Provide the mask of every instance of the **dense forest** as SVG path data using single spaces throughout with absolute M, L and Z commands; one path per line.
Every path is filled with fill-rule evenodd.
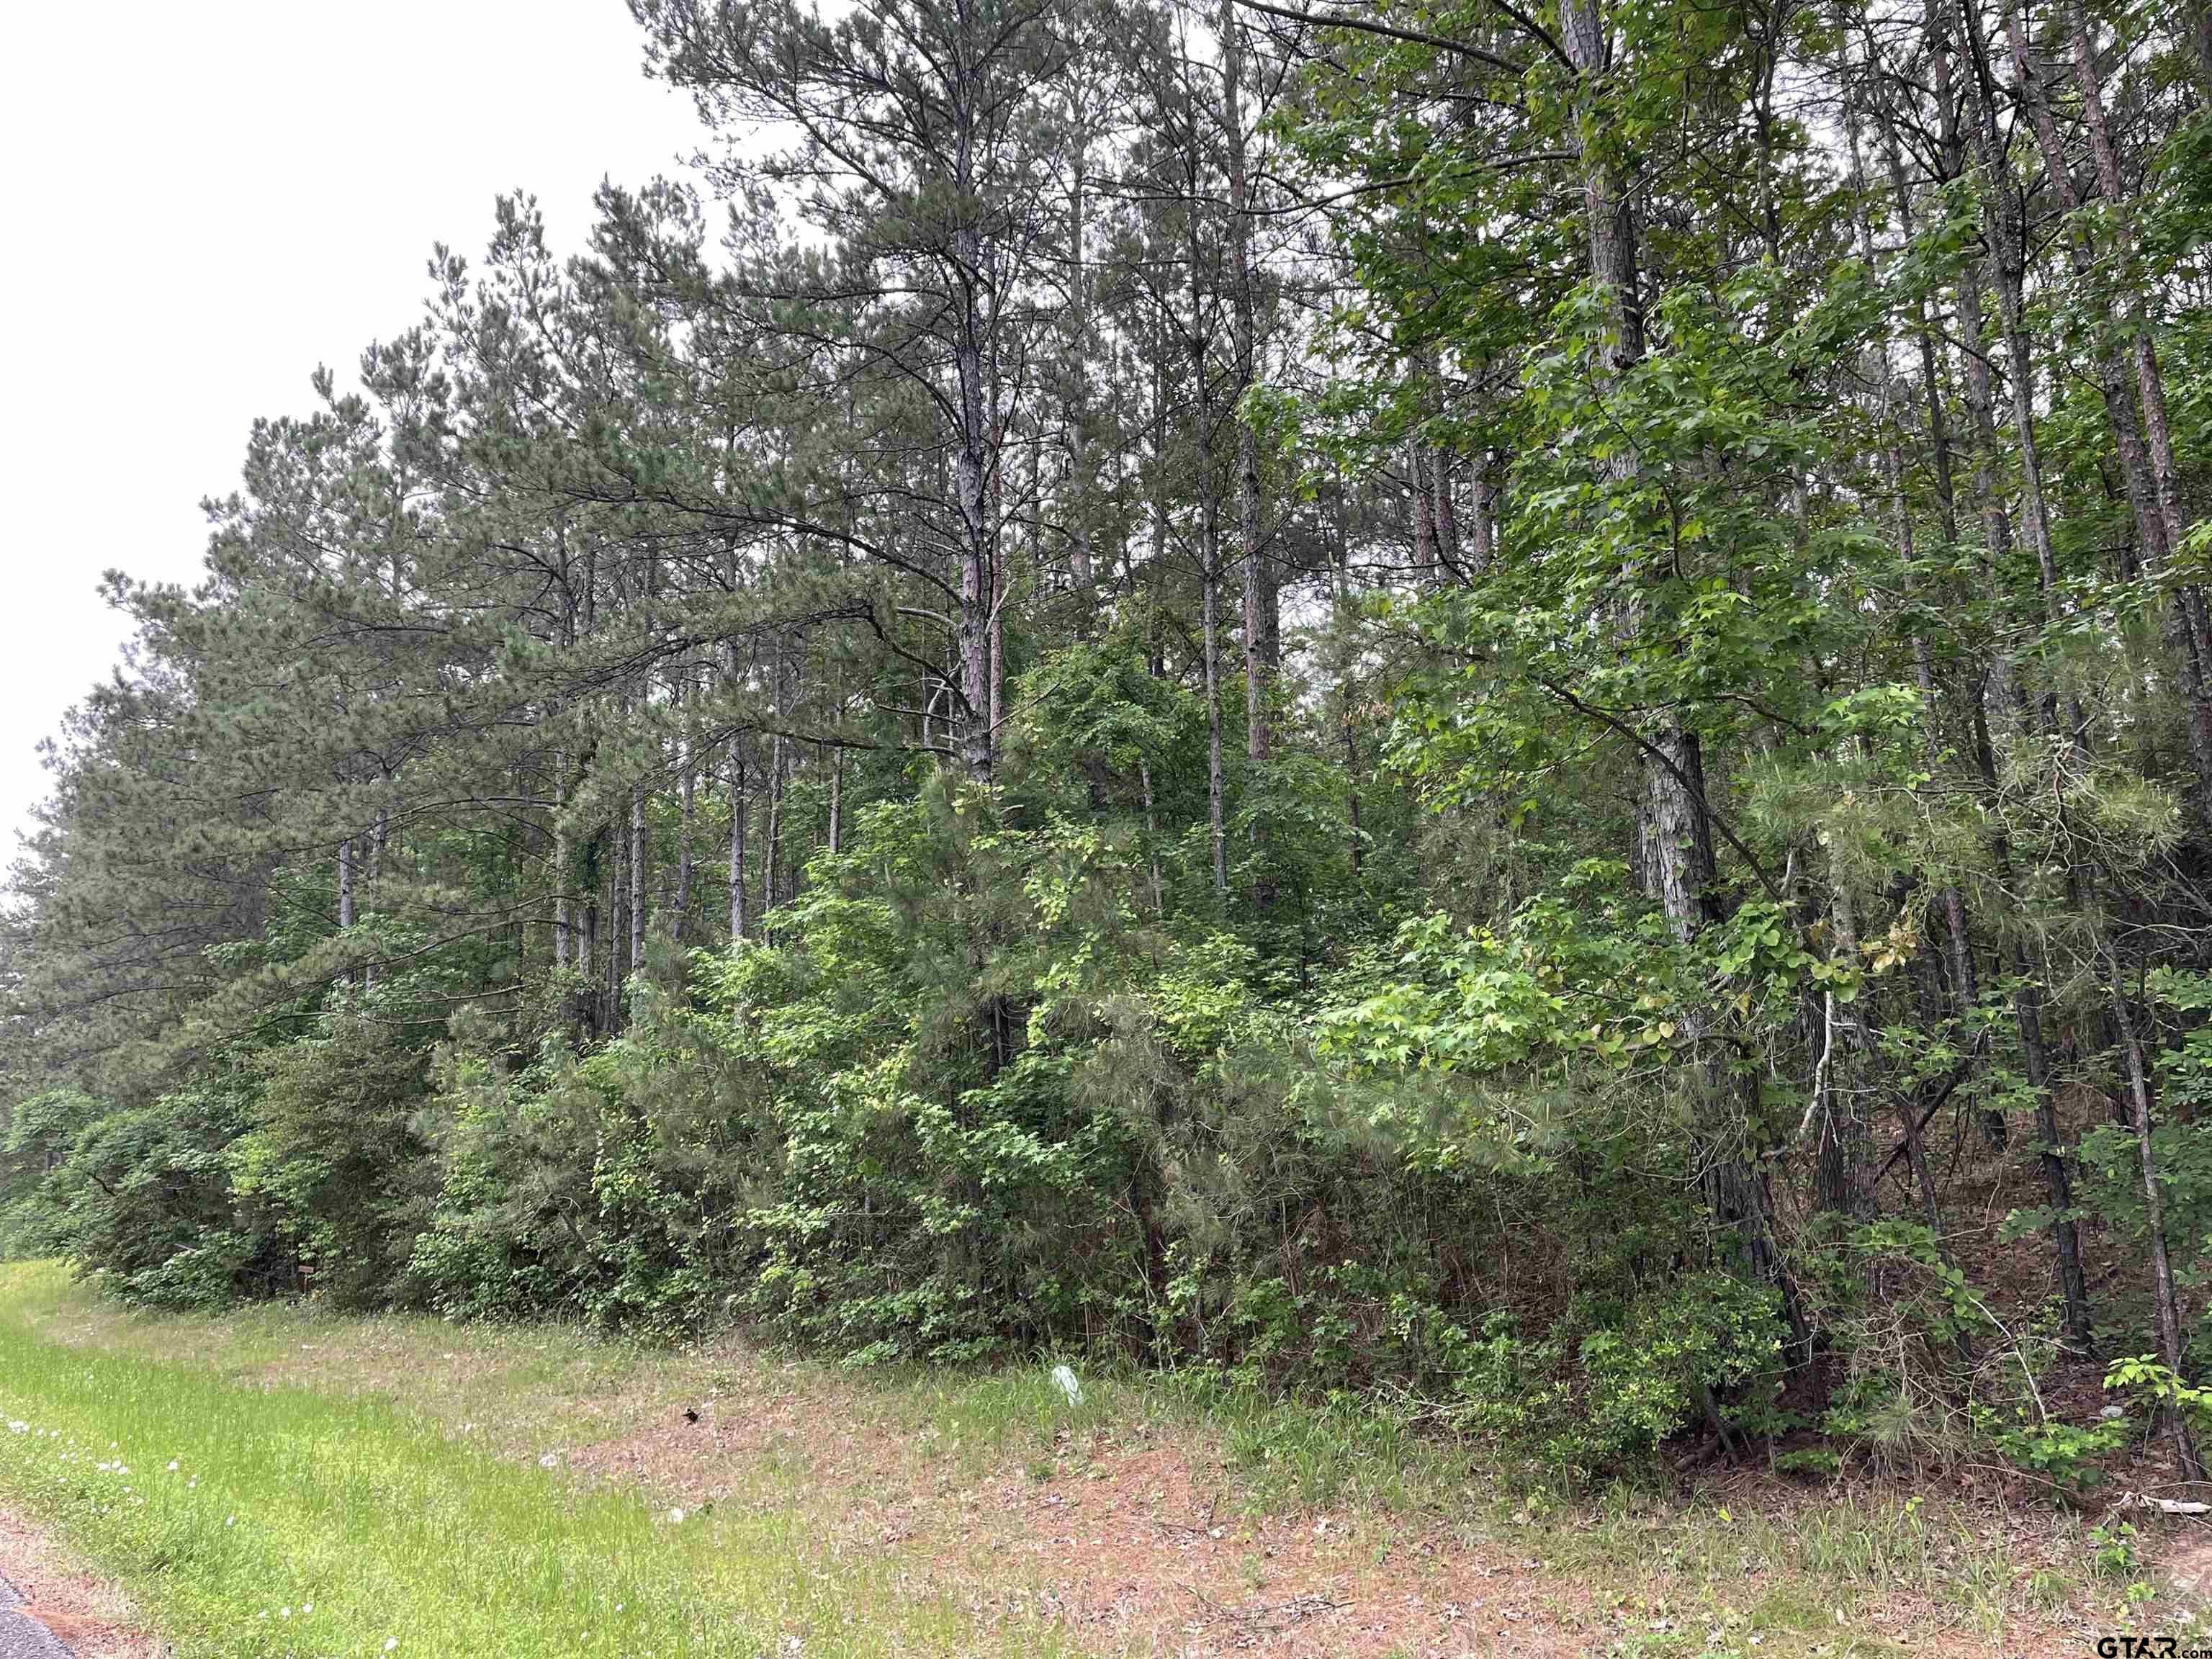
M 67 721 L 0 926 L 0 1244 L 70 1258 L 121 1296 L 174 1307 L 289 1296 L 684 1334 L 733 1322 L 860 1363 L 1045 1352 L 1177 1368 L 1456 1425 L 1566 1479 L 1747 1452 L 1814 1473 L 1998 1457 L 2063 1490 L 2130 1455 L 2201 1479 L 2212 1305 L 2212 13 L 2198 0 L 1265 3 L 1181 0 L 632 0 L 647 70 L 696 97 L 702 156 L 684 179 L 604 188 L 582 252 L 557 252 L 528 196 L 501 200 L 483 255 L 435 250 L 422 315 L 253 432 L 192 589 L 106 578 L 135 642 Z

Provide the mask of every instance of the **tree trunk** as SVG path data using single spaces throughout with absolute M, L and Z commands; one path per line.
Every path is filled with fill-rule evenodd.
M 1693 730 L 1670 720 L 1638 750 L 1644 779 L 1642 854 L 1654 895 L 1677 937 L 1687 942 L 1712 919 L 1717 879 L 1699 737 Z M 1582 161 L 1589 268 L 1607 307 L 1608 330 L 1595 370 L 1601 389 L 1613 386 L 1642 356 L 1644 346 L 1635 222 L 1629 192 L 1604 157 L 1585 149 Z M 1729 1145 L 1708 1167 L 1705 1180 L 1717 1220 L 1737 1232 L 1747 1266 L 1781 1289 L 1784 1310 L 1800 1353 L 1810 1351 L 1810 1332 L 1773 1235 L 1764 1179 L 1741 1148 L 1741 1124 L 1722 1126 Z M 1582 83 L 1582 129 L 1592 130 L 1602 118 L 1596 104 L 1599 83 L 1611 64 L 1610 43 L 1598 0 L 1565 0 L 1559 11 L 1564 46 Z M 1693 996 L 1677 1011 L 1683 1048 L 1699 1057 L 1703 1089 L 1709 1099 L 1752 1122 L 1754 1108 L 1712 1041 L 1712 1011 Z M 1610 483 L 1629 484 L 1642 474 L 1642 458 L 1624 444 L 1606 465 Z M 1625 572 L 1629 630 L 1641 625 L 1643 571 Z
M 695 879 L 693 836 L 696 812 L 696 775 L 690 738 L 688 733 L 679 740 L 679 826 L 672 938 L 678 945 L 687 942 L 690 933 Z
M 574 910 L 570 884 L 570 868 L 573 853 L 567 823 L 567 797 L 568 780 L 568 758 L 565 750 L 554 751 L 552 810 L 554 823 L 551 878 L 555 887 L 553 934 L 554 963 L 557 973 L 569 969 L 574 949 Z
M 2104 105 L 2102 78 L 2088 15 L 2081 0 L 2067 0 L 2073 63 L 2100 186 L 2118 242 L 2121 266 L 2122 319 L 2130 346 L 2142 417 L 2142 441 L 2136 465 L 2148 464 L 2148 493 L 2155 503 L 2165 559 L 2183 550 L 2191 527 L 2181 492 L 2160 366 L 2135 265 L 2139 252 L 2118 149 Z M 2212 821 L 2212 626 L 2202 589 L 2191 585 L 2174 595 L 2174 633 L 2180 654 L 2180 681 L 2186 706 L 2191 756 L 2197 777 L 2200 815 Z M 2149 561 L 2150 541 L 2143 542 L 2154 574 L 2162 568 L 2163 560 Z M 2139 493 L 2135 471 L 2130 471 L 2130 502 Z
M 1070 476 L 1071 572 L 1077 602 L 1075 617 L 1078 634 L 1087 638 L 1096 627 L 1091 479 L 1088 446 L 1089 276 L 1086 260 L 1088 133 L 1072 109 L 1070 125 L 1076 136 L 1068 212 L 1068 331 L 1066 408 Z
M 1218 641 L 1218 573 L 1214 527 L 1209 523 L 1203 536 L 1206 545 L 1202 553 L 1202 647 L 1208 724 L 1208 816 L 1212 883 L 1217 899 L 1226 899 L 1226 879 L 1222 701 Z
M 1969 258 L 1957 276 L 1954 301 L 1957 331 L 1963 356 L 1965 394 L 1973 443 L 1972 489 L 1982 512 L 1984 535 L 1982 565 L 1984 580 L 1993 595 L 2000 593 L 1996 574 L 2011 553 L 2013 540 L 2010 522 L 1998 484 L 2000 441 L 1995 416 L 1994 381 L 1984 344 L 1985 333 L 1980 260 Z M 1958 129 L 1960 102 L 1950 77 L 1951 53 L 1946 49 L 1932 53 L 1938 116 L 1945 167 L 1954 172 L 1964 168 L 1964 139 Z M 2001 606 L 1996 645 L 1990 664 L 1987 692 L 2006 719 L 2022 696 L 2006 645 Z M 1946 13 L 1937 12 L 1937 29 L 1948 28 Z
M 971 780 L 989 782 L 993 759 L 988 664 L 990 605 L 994 585 L 986 519 L 980 351 L 964 330 L 956 354 L 964 428 L 956 466 L 956 483 L 964 541 L 960 561 L 957 633 L 961 676 L 958 740 L 963 763 Z
M 2021 526 L 2029 550 L 2036 559 L 2046 628 L 2056 629 L 2062 610 L 2038 438 L 2034 398 L 2035 367 L 2022 288 L 2027 270 L 2025 242 L 2013 214 L 2003 139 L 1996 120 L 1995 82 L 1978 7 L 1970 0 L 1961 7 L 1972 61 L 1968 80 L 1969 125 L 1984 173 L 1983 223 L 1991 250 L 1990 265 L 1998 300 L 2000 325 L 2007 354 L 2014 446 L 2020 467 Z M 2065 711 L 2066 732 L 2077 743 L 2084 737 L 2085 725 L 2078 694 L 2067 684 L 2056 656 L 2045 652 L 2045 667 Z
M 1337 626 L 1345 641 L 1337 665 L 1339 713 L 1343 735 L 1346 772 L 1347 844 L 1350 874 L 1356 884 L 1361 878 L 1364 852 L 1356 727 L 1355 694 L 1352 676 L 1357 651 L 1350 635 L 1352 608 L 1349 580 L 1349 534 L 1346 483 L 1340 466 L 1337 470 L 1333 568 Z
M 2129 287 L 2120 305 L 2120 337 L 2131 341 L 2136 361 L 2135 387 L 2112 337 L 2100 337 L 2094 345 L 2094 363 L 2144 566 L 2154 575 L 2163 572 L 2185 531 L 2176 484 L 2161 377 L 2138 292 Z M 2004 19 L 2018 90 L 2067 218 L 2066 239 L 2071 267 L 2078 282 L 2094 292 L 2104 280 L 2045 84 L 2016 0 L 2008 0 Z M 2168 637 L 2176 658 L 2200 813 L 2212 812 L 2212 697 L 2206 690 L 2207 664 L 2212 647 L 2204 636 L 2201 596 L 2193 588 L 2177 594 L 2168 610 Z M 2093 44 L 2078 0 L 2069 0 L 2075 28 L 2075 52 L 2100 186 L 2118 223 L 2123 259 L 2133 256 L 2118 161 L 2103 113 Z M 2113 307 L 2109 294 L 2100 303 L 2110 320 Z M 2135 398 L 2141 397 L 2144 419 L 2139 425 Z
M 1823 998 L 1821 1054 L 1816 1065 L 1814 1106 L 1818 1114 L 1817 1201 L 1822 1209 L 1856 1220 L 1868 1212 L 1867 1154 L 1870 1133 L 1865 1106 L 1868 1062 L 1873 1048 L 1855 1004 L 1838 1005 L 1832 991 Z M 1838 878 L 1831 884 L 1831 910 L 1838 954 L 1851 961 L 1858 957 L 1855 904 L 1847 885 Z
M 1409 499 L 1415 568 L 1425 576 L 1432 577 L 1440 567 L 1436 516 L 1424 451 L 1416 444 L 1405 451 L 1409 483 Z
M 600 927 L 600 874 L 602 833 L 595 829 L 588 842 L 584 860 L 586 897 L 584 908 L 581 970 L 584 984 L 580 993 L 580 1013 L 588 1030 L 595 1033 L 602 1028 L 598 979 L 599 947 Z
M 2183 1376 L 2183 1346 L 2178 1293 L 2171 1261 L 2153 1136 L 2152 1104 L 2146 1059 L 2131 1011 L 2118 986 L 2119 964 L 2102 939 L 2100 929 L 2099 972 L 2106 981 L 2111 1013 L 2123 1047 L 2130 1122 L 2138 1151 L 2139 1170 L 2151 1256 L 2155 1324 L 2163 1362 L 2177 1378 Z M 2203 1482 L 2207 1474 L 2185 1413 L 2177 1406 L 2168 1404 L 2168 1428 L 2184 1480 Z
M 1214 419 L 1206 331 L 1202 254 L 1194 201 L 1187 234 L 1191 319 L 1187 344 L 1193 367 L 1200 522 L 1201 649 L 1208 722 L 1208 819 L 1212 883 L 1217 902 L 1226 898 L 1225 812 L 1219 643 L 1220 493 L 1214 445 Z M 1195 156 L 1191 159 L 1193 195 L 1196 194 Z M 1190 139 L 1197 143 L 1194 126 Z
M 1495 557 L 1495 518 L 1498 491 L 1494 478 L 1495 462 L 1487 450 L 1474 458 L 1473 466 L 1471 508 L 1467 525 L 1468 575 L 1478 578 L 1489 571 Z
M 337 929 L 342 936 L 353 927 L 355 920 L 355 856 L 352 839 L 341 840 L 337 850 Z M 349 986 L 355 982 L 356 972 L 349 967 L 343 971 L 343 982 Z
M 1903 452 L 1894 436 L 1895 412 L 1886 337 L 1877 349 L 1882 413 L 1893 429 L 1884 453 L 1899 558 L 1909 593 L 1917 588 L 1918 555 Z M 1946 427 L 1940 385 L 1924 303 L 1916 299 L 1916 337 L 1927 410 L 1946 550 L 1955 543 L 1957 529 Z M 1951 977 L 1954 1018 L 1970 1018 L 1979 995 L 1964 900 L 1955 884 L 1945 884 L 1937 897 L 1945 921 L 1945 946 Z M 1923 699 L 1923 739 L 1931 778 L 1940 775 L 1942 746 L 1937 730 L 1937 690 L 1930 647 L 1924 629 L 1915 627 L 1911 639 L 1917 685 Z M 1893 125 L 1885 125 L 1882 136 L 1900 228 L 1909 240 L 1913 231 L 1911 199 Z M 2008 1128 L 2002 1111 L 1991 1110 L 1982 1115 L 1984 1135 L 1994 1147 L 2005 1145 Z M 1863 255 L 1871 269 L 1878 265 L 1871 222 L 1863 210 L 1857 224 Z M 1856 121 L 1847 119 L 1854 177 L 1863 179 Z
M 1223 88 L 1222 118 L 1229 177 L 1230 297 L 1233 357 L 1232 407 L 1238 405 L 1256 380 L 1257 305 L 1252 258 L 1251 189 L 1243 123 L 1243 43 L 1233 0 L 1221 0 L 1215 25 L 1221 48 Z M 1273 665 L 1266 657 L 1268 574 L 1261 544 L 1261 502 L 1257 432 L 1239 409 L 1237 422 L 1237 552 L 1243 574 L 1243 615 L 1249 757 L 1255 767 L 1267 760 L 1270 750 L 1267 696 Z
M 635 973 L 644 960 L 648 908 L 647 900 L 650 861 L 645 791 L 641 784 L 631 786 L 629 811 L 629 969 Z
M 784 738 L 780 732 L 772 738 L 763 811 L 763 848 L 759 914 L 764 935 L 777 900 L 776 877 L 781 842 L 784 793 L 786 774 Z
M 380 809 L 371 834 L 359 902 L 363 920 L 374 915 L 376 910 L 389 832 L 389 815 Z M 374 991 L 378 979 L 374 943 L 372 939 L 370 957 L 362 969 L 362 985 L 365 991 Z
M 623 990 L 629 974 L 629 939 L 626 880 L 628 841 L 621 819 L 616 819 L 607 826 L 611 855 L 608 861 L 605 899 L 608 929 L 605 978 L 600 988 L 604 1011 L 602 1028 L 611 1034 L 618 1034 L 625 1026 Z
M 732 945 L 745 938 L 748 929 L 747 817 L 749 807 L 746 769 L 741 738 L 733 736 L 730 746 L 730 790 L 731 827 L 727 849 L 729 932 Z

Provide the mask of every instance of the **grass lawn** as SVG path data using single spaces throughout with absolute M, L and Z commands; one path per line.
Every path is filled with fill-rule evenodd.
M 2004 1655 L 2092 1651 L 2097 1632 L 2171 1628 L 2181 1608 L 2156 1561 L 2182 1534 L 2099 1550 L 2086 1517 L 1977 1495 L 1919 1497 L 1873 1485 L 1790 1484 L 1746 1469 L 1691 1502 L 1628 1489 L 1568 1499 L 1474 1463 L 1481 1449 L 1374 1412 L 1274 1404 L 1187 1377 L 1086 1376 L 1079 1403 L 1064 1399 L 1042 1364 L 983 1371 L 845 1372 L 726 1340 L 678 1352 L 556 1328 L 460 1327 L 423 1316 L 343 1317 L 308 1307 L 258 1307 L 216 1316 L 151 1316 L 116 1307 L 52 1264 L 0 1265 L 0 1497 L 119 1582 L 179 1655 L 714 1655 L 720 1659 L 876 1655 L 1219 1655 L 1256 1645 L 1298 1659 L 1593 1654 L 1633 1659 L 1841 1659 L 1924 1652 Z

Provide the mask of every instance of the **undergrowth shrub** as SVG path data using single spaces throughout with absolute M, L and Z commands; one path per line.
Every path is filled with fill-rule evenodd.
M 250 1127 L 228 1152 L 234 1203 L 286 1248 L 298 1284 L 342 1308 L 372 1308 L 405 1291 L 404 1267 L 423 1220 L 433 1177 L 418 1121 L 425 1099 L 426 1055 L 400 1040 L 380 1020 L 345 1010 L 327 1018 L 315 1033 L 267 1050 L 255 1058 L 258 1085 Z
M 942 781 L 856 811 L 842 851 L 817 855 L 768 938 L 687 956 L 659 939 L 627 988 L 628 1028 L 585 1048 L 554 1012 L 534 1034 L 465 1007 L 433 1050 L 394 1038 L 421 1025 L 349 1006 L 244 1059 L 222 1086 L 135 1113 L 58 1099 L 17 1113 L 3 1144 L 17 1191 L 39 1162 L 35 1202 L 16 1201 L 16 1234 L 100 1266 L 124 1294 L 172 1306 L 301 1292 L 348 1306 L 416 1302 L 460 1317 L 572 1319 L 672 1339 L 735 1319 L 858 1364 L 1104 1351 L 1153 1362 L 1238 1399 L 1283 1399 L 1453 1425 L 1534 1480 L 1577 1484 L 1656 1468 L 1679 1437 L 1778 1446 L 1777 1461 L 1807 1474 L 1919 1469 L 1986 1443 L 2055 1481 L 2071 1481 L 2112 1442 L 2033 1420 L 1976 1299 L 1924 1226 L 1833 1218 L 1787 1241 L 1793 1291 L 1825 1339 L 1818 1355 L 1799 1350 L 1780 1286 L 1752 1248 L 1766 1220 L 1715 1213 L 1715 1184 L 1651 1154 L 1669 1146 L 1714 1162 L 1713 1091 L 1729 1080 L 1675 1058 L 1666 1005 L 1626 972 L 1737 975 L 1753 995 L 1780 998 L 1802 965 L 1770 915 L 1750 913 L 1696 960 L 1666 928 L 1619 906 L 1619 869 L 1584 866 L 1493 934 L 1413 923 L 1318 989 L 1288 985 L 1246 937 L 1164 920 L 1150 904 L 1141 839 Z M 1319 1449 L 1291 1476 L 1302 1490 L 1334 1480 Z
M 101 1112 L 76 1130 L 64 1161 L 45 1177 L 23 1224 L 32 1247 L 66 1255 L 118 1294 L 157 1307 L 198 1310 L 294 1290 L 298 1283 L 284 1241 L 257 1218 L 241 1212 L 233 1194 L 234 1147 L 251 1125 L 255 1097 L 251 1078 L 233 1075 L 138 1106 Z

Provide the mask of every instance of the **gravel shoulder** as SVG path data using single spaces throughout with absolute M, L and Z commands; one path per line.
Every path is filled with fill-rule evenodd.
M 65 1659 L 71 1650 L 32 1612 L 25 1598 L 4 1575 L 0 1573 L 0 1659 Z
M 164 1659 L 169 1650 L 155 1638 L 133 1623 L 127 1601 L 115 1585 L 81 1568 L 55 1540 L 16 1514 L 0 1508 L 0 1659 Z

